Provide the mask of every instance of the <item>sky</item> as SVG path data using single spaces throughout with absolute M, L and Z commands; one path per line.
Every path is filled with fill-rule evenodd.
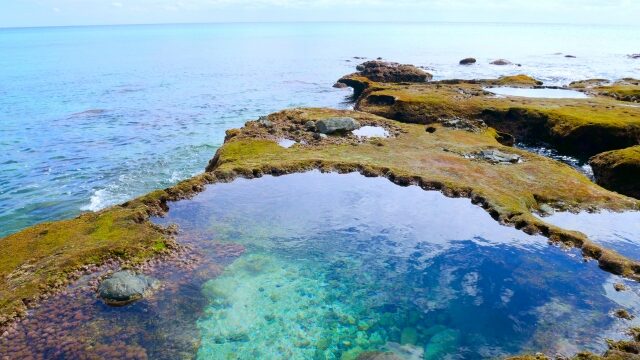
M 439 22 L 506 22 L 634 25 L 640 22 L 640 0 L 420 0 L 180 0 L 0 0 L 0 27 L 20 27 L 131 24 L 178 23 L 314 21 L 416 21 Z

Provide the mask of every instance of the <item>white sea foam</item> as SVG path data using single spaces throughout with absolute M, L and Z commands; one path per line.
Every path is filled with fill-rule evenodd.
M 100 189 L 95 191 L 90 198 L 90 203 L 86 205 L 81 207 L 80 210 L 87 211 L 98 211 L 105 208 L 108 204 L 107 200 L 109 195 L 106 189 Z

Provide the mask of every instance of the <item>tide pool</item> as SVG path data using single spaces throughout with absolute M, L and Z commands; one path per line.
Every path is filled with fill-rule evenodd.
M 425 191 L 415 186 L 400 187 L 382 178 L 368 178 L 358 175 L 314 172 L 213 184 L 192 199 L 171 203 L 166 217 L 153 219 L 160 225 L 178 224 L 178 242 L 188 247 L 177 259 L 148 266 L 144 272 L 160 281 L 162 287 L 149 297 L 124 307 L 109 307 L 96 298 L 94 275 L 82 279 L 63 293 L 49 299 L 18 324 L 11 336 L 0 338 L 0 354 L 39 355 L 54 359 L 80 357 L 90 352 L 96 356 L 162 359 L 190 358 L 213 359 L 360 359 L 372 352 L 391 352 L 400 359 L 495 358 L 526 352 L 543 352 L 570 356 L 581 350 L 604 351 L 607 339 L 625 339 L 625 330 L 640 323 L 616 318 L 613 311 L 624 309 L 637 316 L 640 309 L 640 288 L 636 284 L 600 270 L 595 262 L 585 262 L 577 251 L 550 246 L 544 237 L 528 235 L 514 228 L 501 226 L 484 210 L 464 198 L 448 198 L 436 191 Z M 614 291 L 614 283 L 625 282 L 627 291 Z

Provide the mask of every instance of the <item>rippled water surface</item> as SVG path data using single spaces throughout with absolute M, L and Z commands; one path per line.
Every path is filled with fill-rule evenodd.
M 174 183 L 201 171 L 223 140 L 225 129 L 241 126 L 245 121 L 286 107 L 306 105 L 344 107 L 342 102 L 349 91 L 330 88 L 336 78 L 353 71 L 359 57 L 382 58 L 425 66 L 437 79 L 493 77 L 502 75 L 526 73 L 544 80 L 547 85 L 558 85 L 585 78 L 640 77 L 640 61 L 627 58 L 625 54 L 638 52 L 640 33 L 637 28 L 593 26 L 418 23 L 398 24 L 324 24 L 239 24 L 0 29 L 0 197 L 0 236 L 37 222 L 72 216 L 83 210 L 95 210 Z M 497 58 L 506 58 L 523 66 L 495 66 L 488 63 Z M 458 66 L 459 59 L 469 56 L 479 59 L 475 66 Z M 571 60 L 558 53 L 576 55 Z
M 450 355 L 466 359 L 493 358 L 525 351 L 544 351 L 569 355 L 584 349 L 603 351 L 606 338 L 622 338 L 624 329 L 638 323 L 613 318 L 612 311 L 623 308 L 640 315 L 640 287 L 628 282 L 629 290 L 616 293 L 612 284 L 622 280 L 599 269 L 594 262 L 585 263 L 578 254 L 547 245 L 546 239 L 499 225 L 483 210 L 466 199 L 447 198 L 438 192 L 394 185 L 385 179 L 313 172 L 212 185 L 193 199 L 171 204 L 167 217 L 155 220 L 162 224 L 178 223 L 181 229 L 177 240 L 192 247 L 190 254 L 180 256 L 196 261 L 183 266 L 169 262 L 146 271 L 161 281 L 163 287 L 149 298 L 118 309 L 101 304 L 89 286 L 75 285 L 66 294 L 54 297 L 32 312 L 9 336 L 0 337 L 0 354 L 38 354 L 53 359 L 74 358 L 88 353 L 98 358 L 173 359 L 196 357 L 203 359 L 354 359 L 363 352 L 381 350 L 395 352 L 402 359 L 443 359 Z

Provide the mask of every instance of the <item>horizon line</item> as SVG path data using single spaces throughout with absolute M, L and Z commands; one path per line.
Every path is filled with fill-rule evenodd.
M 470 24 L 487 25 L 491 24 L 498 25 L 552 25 L 575 26 L 593 26 L 640 27 L 640 25 L 634 24 L 586 23 L 537 22 L 494 21 L 396 21 L 374 20 L 357 20 L 353 21 L 341 20 L 336 21 L 332 20 L 315 20 L 313 21 L 224 21 L 202 22 L 175 22 L 143 23 L 92 24 L 56 25 L 20 26 L 4 26 L 0 25 L 0 30 L 6 30 L 60 28 L 104 27 L 135 26 L 155 26 L 178 25 L 222 25 L 245 24 L 311 24 L 315 23 L 340 24 L 418 24 Z

